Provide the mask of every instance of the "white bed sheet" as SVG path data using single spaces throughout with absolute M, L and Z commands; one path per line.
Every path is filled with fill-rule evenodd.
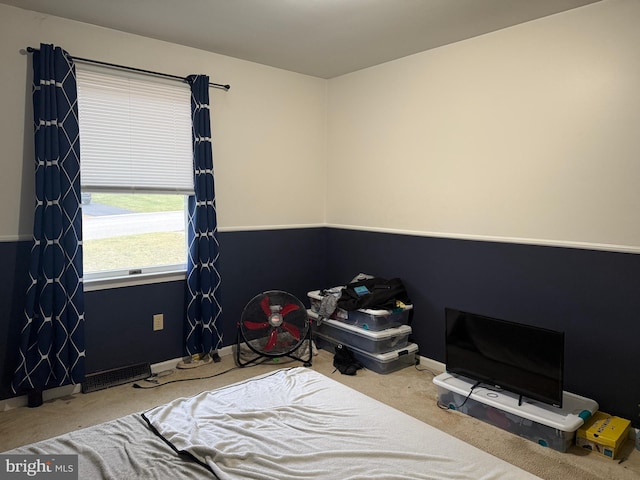
M 206 466 L 200 464 L 186 455 L 180 455 L 162 439 L 153 432 L 140 414 L 132 414 L 114 420 L 4 452 L 4 454 L 22 455 L 29 454 L 54 456 L 65 454 L 78 454 L 78 480 L 200 480 L 215 477 Z
M 326 479 L 345 480 L 368 479 L 392 480 L 397 479 L 533 479 L 537 477 L 386 405 L 360 393 L 310 369 L 296 367 L 282 370 L 188 398 L 182 398 L 144 412 L 143 416 L 162 438 L 179 451 L 188 453 L 210 468 L 220 480 L 277 480 Z

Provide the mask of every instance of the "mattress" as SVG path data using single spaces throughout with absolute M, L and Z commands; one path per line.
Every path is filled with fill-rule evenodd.
M 47 454 L 78 453 L 80 478 L 149 478 L 168 479 L 217 478 L 221 480 L 360 479 L 531 479 L 538 478 L 512 465 L 308 368 L 294 367 L 279 370 L 214 390 L 175 400 L 143 412 L 14 450 L 5 453 L 36 453 Z

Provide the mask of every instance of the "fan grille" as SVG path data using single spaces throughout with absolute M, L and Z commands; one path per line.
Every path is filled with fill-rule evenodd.
M 305 339 L 309 328 L 309 321 L 305 307 L 296 297 L 286 292 L 276 290 L 272 290 L 257 295 L 247 304 L 243 312 L 239 327 L 244 340 L 251 349 L 258 354 L 273 357 L 286 355 L 297 349 Z

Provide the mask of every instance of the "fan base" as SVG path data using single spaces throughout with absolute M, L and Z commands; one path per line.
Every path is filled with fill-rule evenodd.
M 250 350 L 256 354 L 254 358 L 243 362 L 240 357 L 241 351 L 241 345 L 243 341 L 242 337 L 238 328 L 238 335 L 236 349 L 236 365 L 240 367 L 250 366 L 262 359 L 267 358 L 271 358 L 273 359 L 286 357 L 298 361 L 303 362 L 303 366 L 308 367 L 312 366 L 313 349 L 312 344 L 312 325 L 310 321 L 307 333 L 299 348 L 304 344 L 304 341 L 308 341 L 309 349 L 308 358 L 303 358 L 292 353 L 294 352 L 278 354 L 268 354 L 259 352 L 252 348 L 249 343 L 244 342 Z

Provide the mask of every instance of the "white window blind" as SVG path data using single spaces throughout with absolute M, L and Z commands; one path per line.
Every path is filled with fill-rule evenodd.
M 156 193 L 169 192 L 194 194 L 190 90 L 187 84 L 166 81 L 128 72 L 115 71 L 77 64 L 76 69 L 77 78 L 81 160 L 81 182 L 83 190 L 97 192 L 135 191 Z

